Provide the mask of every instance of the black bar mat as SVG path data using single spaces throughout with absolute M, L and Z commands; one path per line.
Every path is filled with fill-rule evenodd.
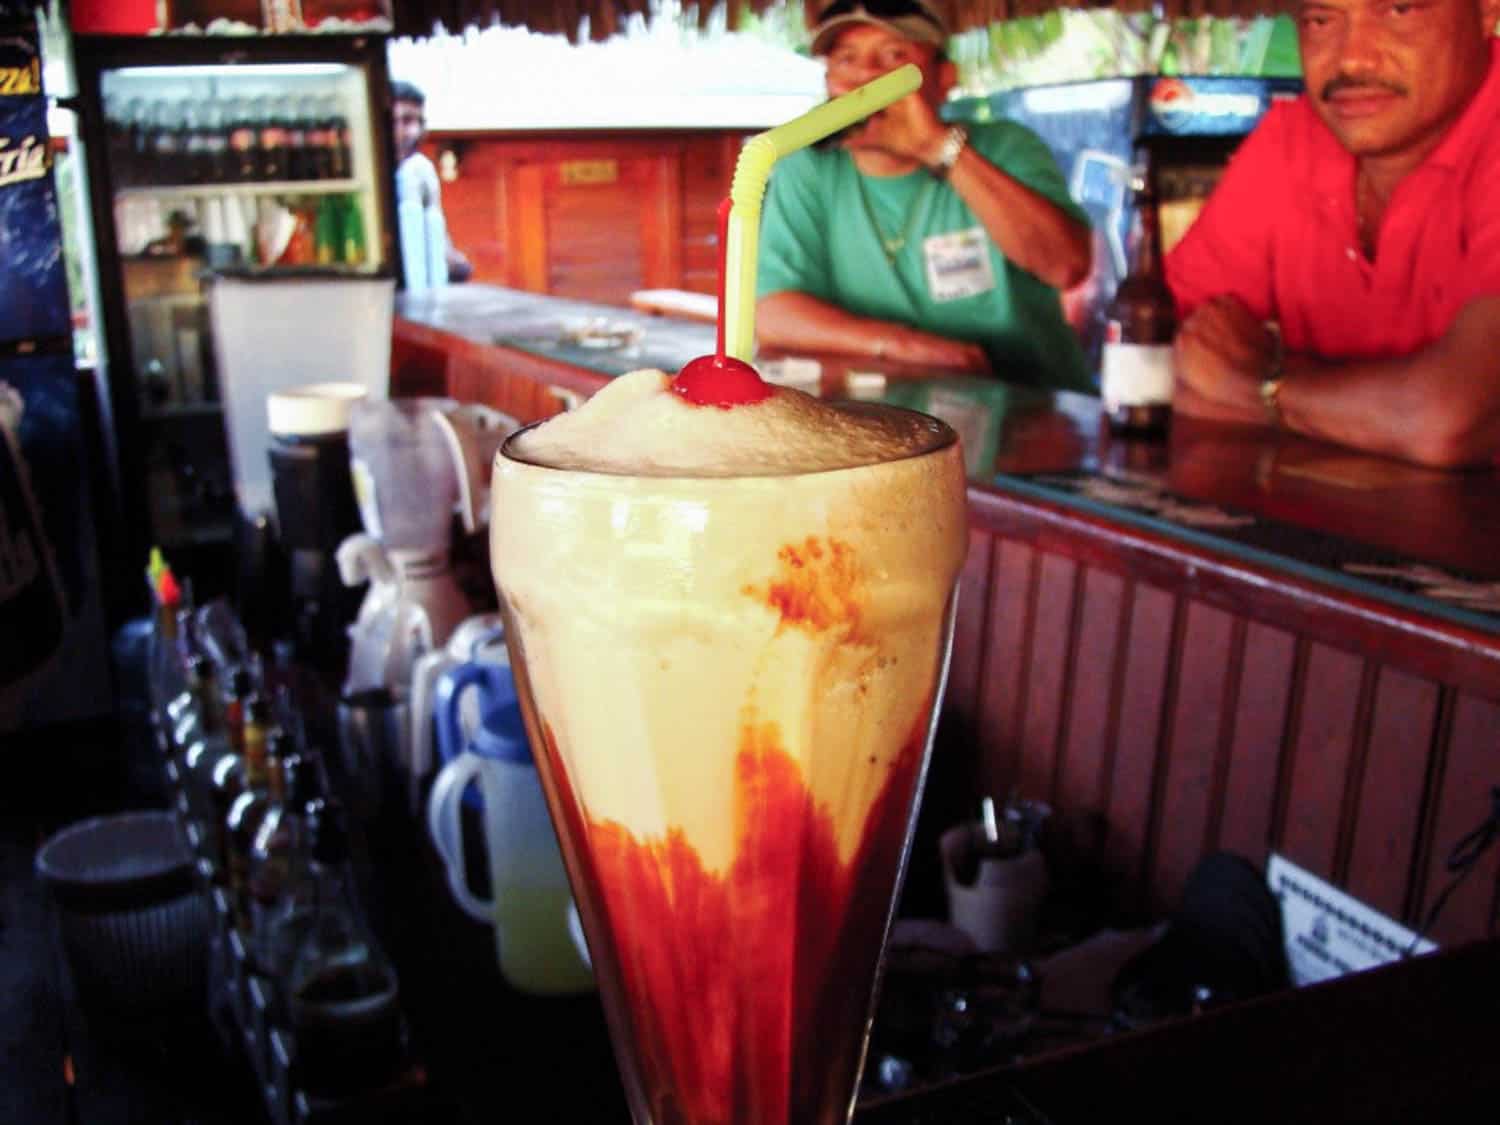
M 1093 472 L 1079 471 L 997 476 L 996 487 L 1062 504 L 1127 524 L 1139 526 L 1241 558 L 1490 632 L 1500 633 L 1500 581 L 1448 568 L 1440 568 L 1349 539 L 1176 495 L 1145 475 L 1104 476 Z

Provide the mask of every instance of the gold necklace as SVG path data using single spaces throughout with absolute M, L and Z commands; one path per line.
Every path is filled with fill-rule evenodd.
M 906 209 L 904 226 L 902 231 L 895 235 L 889 234 L 882 226 L 870 201 L 862 174 L 856 172 L 857 184 L 864 209 L 879 239 L 887 260 L 893 265 L 899 255 L 906 246 L 911 235 L 925 215 L 927 202 L 936 181 L 928 178 Z

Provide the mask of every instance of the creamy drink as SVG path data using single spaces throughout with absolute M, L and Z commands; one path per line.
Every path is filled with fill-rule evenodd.
M 906 855 L 951 636 L 952 595 L 967 543 L 963 462 L 953 431 L 930 417 L 878 404 L 826 404 L 794 390 L 765 387 L 731 405 L 694 403 L 663 373 L 643 370 L 617 379 L 578 410 L 515 435 L 497 460 L 493 482 L 492 561 L 529 729 L 577 901 L 632 1111 L 638 1123 L 826 1123 L 848 1119 L 867 1036 L 876 971 Z

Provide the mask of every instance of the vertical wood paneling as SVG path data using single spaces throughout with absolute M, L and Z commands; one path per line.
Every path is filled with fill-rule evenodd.
M 716 279 L 716 206 L 729 187 L 743 135 L 712 130 L 693 134 L 624 131 L 545 136 L 523 134 L 452 138 L 435 133 L 426 144 L 429 154 L 450 146 L 461 155 L 458 178 L 443 185 L 443 201 L 451 236 L 473 261 L 476 279 L 546 292 L 545 286 L 585 299 L 623 303 L 622 291 L 635 287 L 684 287 L 713 293 Z M 614 219 L 611 232 L 628 239 L 615 258 L 629 257 L 629 275 L 591 268 L 611 265 L 611 255 L 598 253 L 593 225 L 580 219 L 576 202 L 555 213 L 550 231 L 535 223 L 549 200 L 578 188 L 555 184 L 555 171 L 563 161 L 614 160 L 621 176 L 614 195 L 608 185 L 593 191 L 608 196 Z
M 1026 681 L 1026 639 L 1032 594 L 1032 575 L 1035 552 L 1025 544 L 999 539 L 993 552 L 989 586 L 988 635 L 984 661 L 984 678 L 980 690 L 980 740 L 986 751 L 979 781 L 988 793 L 1002 795 L 1019 780 L 1018 752 Z
M 643 286 L 649 288 L 676 288 L 682 285 L 683 240 L 682 157 L 680 150 L 657 157 L 652 161 L 648 189 L 641 194 L 641 269 Z
M 542 165 L 528 164 L 513 166 L 507 178 L 507 201 L 506 212 L 511 224 L 508 240 L 513 252 L 506 255 L 506 283 L 513 287 L 544 293 L 548 292 L 548 275 L 547 219 L 543 187 L 545 177 Z
M 1385 667 L 1379 673 L 1349 860 L 1346 890 L 1393 918 L 1402 916 L 1410 887 L 1438 710 L 1439 693 L 1436 685 Z
M 1411 915 L 1413 922 L 1424 918 L 1452 877 L 1443 867 L 1454 845 L 1483 822 L 1491 809 L 1491 786 L 1500 785 L 1500 705 L 1460 693 L 1457 698 L 1433 810 L 1429 850 L 1420 905 Z M 1485 936 L 1500 888 L 1500 847 L 1491 847 L 1462 885 L 1450 896 L 1430 936 L 1441 945 Z
M 1024 713 L 1021 722 L 1021 766 L 1018 776 L 1019 795 L 1030 799 L 1055 801 L 1054 782 L 1063 712 L 1067 697 L 1068 661 L 1071 644 L 1077 564 L 1059 555 L 1044 555 L 1040 561 L 1027 657 L 1028 673 Z
M 976 529 L 971 531 L 965 563 L 961 574 L 948 687 L 944 703 L 945 712 L 960 718 L 971 731 L 977 726 L 989 593 L 991 554 L 995 539 L 993 535 Z
M 503 174 L 503 147 L 486 142 L 460 143 L 424 146 L 434 160 L 439 149 L 450 147 L 460 154 L 457 178 L 440 184 L 443 210 L 449 234 L 456 246 L 468 256 L 473 266 L 475 280 L 499 281 L 504 275 L 506 229 L 503 192 L 499 190 Z
M 1107 769 L 1115 731 L 1114 712 L 1117 661 L 1121 659 L 1121 624 L 1126 585 L 1120 576 L 1095 568 L 1085 570 L 1072 667 L 1068 721 L 1053 805 L 1060 810 L 1102 812 L 1108 787 Z
M 1221 816 L 1216 847 L 1237 853 L 1261 865 L 1269 853 L 1295 662 L 1295 640 L 1290 634 L 1252 622 L 1246 627 Z
M 625 305 L 631 292 L 643 286 L 647 239 L 661 236 L 659 223 L 649 232 L 641 219 L 654 212 L 657 160 L 617 158 L 617 179 L 603 183 L 568 183 L 563 176 L 568 160 L 547 164 L 543 186 L 547 233 L 547 291 L 563 297 Z M 637 215 L 637 222 L 628 221 L 631 214 Z
M 1279 849 L 1293 861 L 1316 874 L 1340 882 L 1334 867 L 1338 849 L 1341 810 L 1353 755 L 1363 668 L 1359 657 L 1315 643 L 1308 648 L 1304 679 L 1298 686 L 1300 696 L 1296 729 L 1291 733 L 1291 775 L 1284 796 L 1284 816 Z
M 1122 897 L 1134 898 L 1145 870 L 1147 841 L 1151 817 L 1157 753 L 1170 665 L 1175 600 L 1169 592 L 1137 583 L 1131 589 L 1127 634 L 1121 647 L 1119 728 L 1112 762 L 1107 808 L 1106 868 L 1119 880 Z
M 1225 694 L 1229 681 L 1234 619 L 1227 613 L 1198 602 L 1187 603 L 1168 737 L 1156 817 L 1152 884 L 1154 894 L 1173 903 L 1212 838 L 1211 811 L 1215 803 L 1220 748 L 1224 741 Z

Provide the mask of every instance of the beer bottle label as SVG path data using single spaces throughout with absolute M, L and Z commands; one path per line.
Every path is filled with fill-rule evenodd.
M 1101 393 L 1106 410 L 1112 411 L 1120 407 L 1145 406 L 1171 403 L 1173 383 L 1171 344 L 1133 344 L 1120 342 L 1117 322 L 1111 322 L 1106 331 L 1106 338 L 1102 352 Z

